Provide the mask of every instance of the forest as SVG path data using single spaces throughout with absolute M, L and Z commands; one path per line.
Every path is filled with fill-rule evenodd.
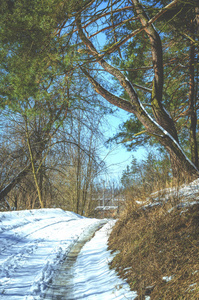
M 0 145 L 0 210 L 43 208 L 48 207 L 58 207 L 88 216 L 92 214 L 97 204 L 95 200 L 102 195 L 103 185 L 100 177 L 106 170 L 106 165 L 100 155 L 105 143 L 110 147 L 114 144 L 121 144 L 132 152 L 141 147 L 148 149 L 148 155 L 145 161 L 138 162 L 132 155 L 132 164 L 125 170 L 121 170 L 121 191 L 137 190 L 142 186 L 147 193 L 165 186 L 172 182 L 183 182 L 199 178 L 198 141 L 199 33 L 199 8 L 197 0 L 152 0 L 146 1 L 125 0 L 1 0 L 0 15 L 0 112 L 1 116 Z M 118 132 L 107 141 L 104 135 L 107 120 L 115 113 L 119 114 L 123 110 L 128 113 L 128 119 L 118 128 Z M 115 192 L 119 193 L 119 186 Z

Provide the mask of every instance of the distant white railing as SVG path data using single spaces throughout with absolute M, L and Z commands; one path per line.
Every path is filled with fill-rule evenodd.
M 108 197 L 93 199 L 94 200 L 98 203 L 97 208 L 96 206 L 95 210 L 113 210 L 118 209 L 118 208 L 121 204 L 125 200 L 124 197 L 120 196 L 122 197 L 112 198 Z

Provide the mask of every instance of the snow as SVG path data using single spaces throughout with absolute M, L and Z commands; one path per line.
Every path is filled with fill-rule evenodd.
M 0 299 L 12 300 L 65 299 L 103 299 L 107 300 L 112 299 L 133 299 L 138 295 L 134 292 L 131 292 L 127 283 L 119 278 L 114 270 L 109 270 L 108 263 L 113 257 L 107 249 L 107 240 L 114 221 L 93 219 L 83 217 L 71 212 L 66 212 L 60 209 L 42 209 L 35 210 L 4 212 L 0 213 Z M 49 298 L 54 287 L 59 284 L 60 288 L 59 293 L 65 288 L 62 295 L 56 296 L 56 292 L 54 289 L 54 296 Z M 72 259 L 73 263 L 70 263 L 69 256 L 73 253 L 79 244 L 81 245 L 77 257 Z M 65 277 L 69 285 L 61 284 L 59 276 Z M 66 296 L 66 288 L 68 294 L 71 297 Z M 69 270 L 64 269 L 66 264 Z M 94 237 L 91 236 L 96 232 Z
M 167 282 L 171 281 L 174 277 L 175 276 L 166 276 L 162 277 L 162 281 L 163 280 Z
M 165 135 L 160 135 L 160 137 L 168 136 L 173 143 L 175 143 L 175 144 L 181 152 L 186 160 L 187 160 L 188 163 L 192 165 L 195 170 L 197 171 L 197 170 L 196 166 L 192 163 L 186 155 L 181 147 L 174 138 L 170 135 L 168 131 L 167 131 L 151 117 L 146 110 L 140 101 L 139 100 L 139 104 L 141 108 L 147 116 L 154 124 L 155 125 L 159 128 L 159 130 L 163 132 L 164 134 Z
M 198 203 L 199 199 L 199 179 L 197 179 L 192 182 L 188 184 L 180 186 L 179 188 L 173 187 L 175 188 L 168 188 L 151 194 L 150 197 L 152 200 L 157 202 L 162 201 L 166 202 L 173 198 L 174 199 L 178 199 L 181 203 L 178 205 L 182 207 L 192 205 Z
M 118 208 L 118 206 L 98 206 L 94 209 L 97 210 L 117 210 Z
M 84 291 L 86 299 L 90 300 L 97 299 L 95 300 L 107 299 L 124 299 L 124 290 L 126 299 L 131 299 L 135 298 L 138 294 L 130 292 L 128 284 L 121 281 L 121 279 L 115 277 L 115 271 L 109 269 L 108 264 L 111 260 L 110 254 L 107 250 L 107 237 L 108 239 L 107 230 L 111 231 L 110 230 L 110 223 L 108 223 L 99 231 L 98 231 L 93 239 L 85 245 L 77 260 L 77 273 L 80 276 L 76 276 L 74 282 L 75 295 L 75 299 L 81 299 Z M 121 292 L 121 287 L 123 291 Z

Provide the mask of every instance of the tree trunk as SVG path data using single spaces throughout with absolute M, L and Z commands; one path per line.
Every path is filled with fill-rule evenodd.
M 31 163 L 28 163 L 30 164 L 26 166 L 22 171 L 18 173 L 12 181 L 4 188 L 0 191 L 0 200 L 4 199 L 13 188 L 25 177 L 30 170 L 31 168 Z
M 192 161 L 198 169 L 198 150 L 196 133 L 197 123 L 196 107 L 195 94 L 195 72 L 194 68 L 195 58 L 195 47 L 193 42 L 191 41 L 190 49 L 189 64 L 189 102 L 190 122 L 190 139 L 191 157 Z M 191 25 L 192 39 L 194 36 L 195 26 L 193 21 Z
M 81 137 L 81 129 L 80 118 L 78 121 L 78 128 L 77 149 L 77 158 L 76 175 L 76 213 L 80 213 L 81 195 L 82 176 L 81 159 L 81 151 L 80 147 Z
M 42 200 L 42 196 L 41 191 L 40 189 L 38 180 L 35 168 L 35 161 L 33 156 L 33 152 L 31 147 L 30 138 L 28 130 L 27 120 L 25 117 L 25 125 L 26 131 L 27 143 L 29 151 L 30 158 L 32 169 L 32 171 L 34 179 L 37 192 L 40 205 L 41 208 L 44 208 L 44 204 Z
M 168 113 L 164 108 L 162 104 L 162 99 L 164 79 L 163 68 L 163 60 L 162 45 L 160 37 L 158 33 L 153 25 L 148 25 L 149 19 L 142 6 L 138 0 L 132 0 L 133 5 L 134 4 L 137 15 L 139 18 L 141 23 L 144 27 L 144 31 L 145 31 L 149 39 L 151 47 L 152 58 L 153 62 L 154 75 L 151 101 L 153 114 L 157 123 L 161 125 L 178 143 L 178 137 L 174 122 Z
M 105 61 L 102 55 L 98 53 L 98 52 L 90 40 L 86 36 L 83 30 L 81 22 L 81 15 L 76 16 L 76 23 L 78 32 L 81 39 L 87 48 L 87 52 L 95 58 L 96 62 L 100 64 L 104 70 L 111 74 L 118 80 L 129 96 L 129 101 L 126 100 L 114 95 L 101 86 L 89 73 L 86 69 L 82 67 L 82 70 L 94 87 L 96 91 L 108 101 L 116 106 L 136 115 L 136 116 L 145 127 L 148 133 L 156 138 L 166 149 L 169 152 L 173 165 L 175 161 L 175 167 L 174 174 L 178 173 L 179 174 L 185 173 L 191 176 L 199 177 L 199 172 L 192 162 L 185 155 L 179 144 L 174 122 L 164 108 L 161 102 L 162 96 L 161 97 L 163 81 L 162 62 L 161 54 L 158 54 L 158 51 L 162 51 L 161 46 L 159 43 L 150 40 L 152 44 L 152 52 L 154 56 L 154 85 L 153 92 L 155 95 L 152 100 L 153 107 L 155 112 L 154 114 L 157 121 L 153 120 L 144 108 L 140 102 L 137 94 L 132 85 L 123 73 Z

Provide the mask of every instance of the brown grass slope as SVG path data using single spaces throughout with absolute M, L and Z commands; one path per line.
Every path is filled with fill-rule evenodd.
M 199 203 L 184 207 L 176 206 L 169 210 L 167 204 L 145 208 L 128 201 L 128 205 L 120 218 L 116 223 L 109 240 L 109 249 L 117 253 L 111 263 L 111 267 L 116 269 L 120 276 L 126 279 L 130 285 L 131 289 L 138 292 L 138 299 L 145 299 L 145 295 L 150 295 L 150 299 L 183 299 L 194 300 L 199 299 Z

